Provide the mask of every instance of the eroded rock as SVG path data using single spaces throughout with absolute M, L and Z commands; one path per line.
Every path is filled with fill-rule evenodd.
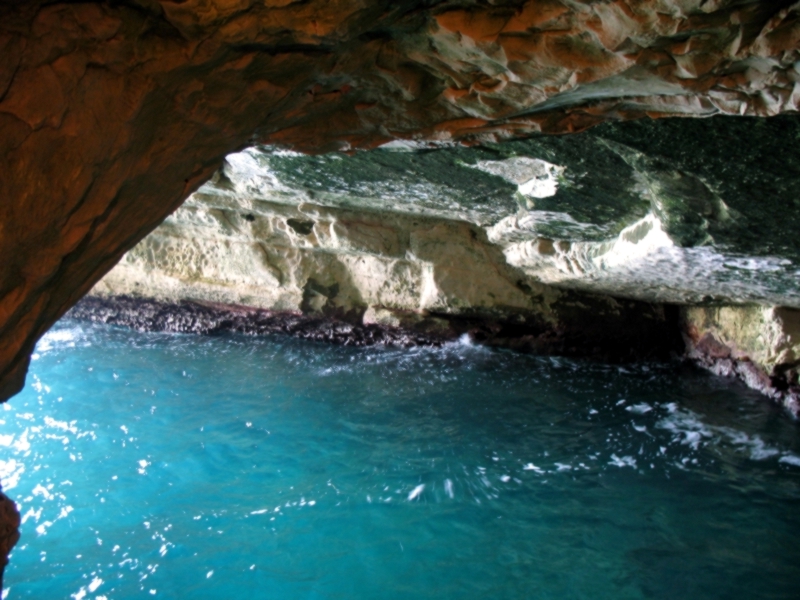
M 568 137 L 539 136 L 523 141 L 429 151 L 383 149 L 346 156 L 335 154 L 307 156 L 255 147 L 227 157 L 224 168 L 116 267 L 94 291 L 106 294 L 142 294 L 168 300 L 194 298 L 281 310 L 300 310 L 302 302 L 344 311 L 371 306 L 410 310 L 528 310 L 547 314 L 551 300 L 530 302 L 520 283 L 543 298 L 559 296 L 552 286 L 656 303 L 757 303 L 800 307 L 796 278 L 800 249 L 795 242 L 798 212 L 793 210 L 800 181 L 800 162 L 792 152 L 776 153 L 775 147 L 790 146 L 800 132 L 800 120 L 779 117 L 768 122 L 724 119 L 610 124 Z M 730 149 L 730 141 L 749 134 L 746 149 Z
M 8 563 L 8 556 L 18 541 L 20 536 L 19 529 L 21 522 L 19 512 L 15 503 L 0 491 L 0 588 L 2 588 L 3 580 L 3 575 L 5 567 Z
M 225 167 L 119 263 L 91 292 L 111 302 L 124 295 L 177 305 L 185 301 L 231 304 L 316 319 L 325 317 L 363 326 L 430 334 L 447 340 L 466 331 L 487 343 L 545 352 L 602 355 L 596 340 L 605 333 L 633 344 L 629 356 L 640 356 L 652 335 L 677 336 L 678 324 L 654 304 L 704 305 L 684 319 L 692 359 L 720 374 L 734 375 L 795 410 L 788 389 L 793 385 L 791 359 L 732 352 L 731 347 L 753 348 L 776 327 L 771 316 L 791 308 L 707 308 L 737 302 L 800 306 L 796 277 L 793 210 L 800 171 L 793 153 L 775 153 L 775 146 L 790 145 L 799 131 L 797 120 L 780 118 L 770 121 L 718 120 L 604 125 L 570 137 L 536 136 L 528 140 L 429 152 L 396 146 L 350 156 L 335 154 L 308 156 L 255 147 L 227 157 Z M 747 149 L 730 148 L 730 141 L 749 134 Z M 696 324 L 698 313 L 728 315 Z M 660 334 L 641 319 L 660 324 Z M 581 345 L 576 331 L 588 330 Z M 765 230 L 771 235 L 757 239 L 755 232 Z M 645 302 L 628 305 L 621 297 Z
M 781 402 L 796 415 L 800 414 L 800 383 L 797 378 L 800 365 L 800 310 L 776 307 L 748 306 L 720 306 L 714 307 L 687 307 L 682 310 L 683 330 L 685 331 L 689 357 L 718 375 L 739 377 L 749 386 Z

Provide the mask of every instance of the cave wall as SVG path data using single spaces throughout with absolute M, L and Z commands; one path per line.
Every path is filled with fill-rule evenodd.
M 192 199 L 124 257 L 120 263 L 92 289 L 92 295 L 137 295 L 167 301 L 190 299 L 282 311 L 339 314 L 362 313 L 371 306 L 402 310 L 498 314 L 530 311 L 545 316 L 550 312 L 548 305 L 560 294 L 554 289 L 532 282 L 506 264 L 501 250 L 489 243 L 483 230 L 465 222 L 430 217 L 340 209 L 311 204 L 294 207 L 260 202 L 258 210 L 222 209 Z
M 783 404 L 795 416 L 800 416 L 800 390 L 797 371 L 800 366 L 800 311 L 791 308 L 750 305 L 729 306 L 696 306 L 683 308 L 681 317 L 682 327 L 687 345 L 687 356 L 717 375 L 739 378 L 752 388 Z
M 439 268 L 462 268 L 462 279 L 481 279 L 476 274 L 504 271 L 530 288 L 545 285 L 653 302 L 780 305 L 800 308 L 795 264 L 800 257 L 794 234 L 800 225 L 796 190 L 800 184 L 800 161 L 793 152 L 775 152 L 775 148 L 791 147 L 800 136 L 800 120 L 790 116 L 767 119 L 686 119 L 605 124 L 572 136 L 536 136 L 523 140 L 425 151 L 393 146 L 347 156 L 335 153 L 309 156 L 257 146 L 228 156 L 222 169 L 119 264 L 97 289 L 129 294 L 133 279 L 149 293 L 164 298 L 189 297 L 278 309 L 297 309 L 304 282 L 326 271 L 347 271 L 362 280 L 354 270 L 359 263 L 338 264 L 336 256 L 379 262 L 386 269 L 407 265 L 410 286 L 420 288 L 421 265 L 434 265 L 436 253 L 425 250 L 425 239 L 435 240 L 446 255 L 449 246 L 467 248 L 459 232 L 470 231 L 488 257 L 474 262 L 441 258 Z M 408 298 L 396 301 L 411 310 L 426 303 Z M 391 301 L 371 296 L 367 304 Z M 477 305 L 464 295 L 466 305 Z
M 0 66 L 0 207 L 0 335 L 0 398 L 20 390 L 34 342 L 112 266 L 218 168 L 226 154 L 254 140 L 310 151 L 371 147 L 393 140 L 484 141 L 538 132 L 575 132 L 608 119 L 710 114 L 771 115 L 798 109 L 798 6 L 789 2 L 727 1 L 561 2 L 386 1 L 192 0 L 181 2 L 133 0 L 126 2 L 0 2 L 0 45 L 5 59 Z

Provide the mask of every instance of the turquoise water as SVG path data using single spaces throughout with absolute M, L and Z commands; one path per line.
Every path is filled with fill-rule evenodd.
M 0 408 L 0 473 L 8 494 L 18 502 L 23 517 L 22 538 L 6 571 L 7 598 L 344 598 L 589 598 L 593 599 L 796 598 L 800 581 L 800 437 L 797 424 L 776 408 L 739 386 L 673 365 L 642 365 L 624 368 L 498 352 L 459 342 L 441 349 L 353 349 L 280 338 L 204 337 L 142 333 L 62 321 L 38 344 L 25 391 Z

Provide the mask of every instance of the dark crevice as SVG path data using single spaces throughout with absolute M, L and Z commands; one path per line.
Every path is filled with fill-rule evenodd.
M 301 44 L 300 43 L 286 44 L 275 44 L 247 43 L 232 46 L 232 50 L 244 53 L 260 53 L 272 55 L 299 53 L 312 56 L 317 55 L 329 55 L 334 53 L 334 47 L 327 45 Z

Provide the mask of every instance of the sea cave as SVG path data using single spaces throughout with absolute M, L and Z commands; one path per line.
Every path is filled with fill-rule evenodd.
M 800 242 L 800 3 L 782 0 L 116 0 L 75 2 L 0 0 L 0 428 L 0 553 L 2 598 L 130 598 L 794 598 L 800 581 L 800 516 Z

